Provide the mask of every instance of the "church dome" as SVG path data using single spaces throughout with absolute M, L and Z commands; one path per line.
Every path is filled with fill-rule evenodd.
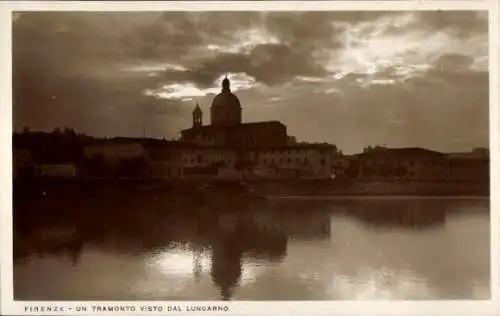
M 234 107 L 241 108 L 241 105 L 239 100 L 237 96 L 232 93 L 230 89 L 230 82 L 228 78 L 226 77 L 222 82 L 222 91 L 214 98 L 212 103 L 212 107 L 224 107 L 229 108 Z
M 240 108 L 241 106 L 240 102 L 237 96 L 230 92 L 222 92 L 215 96 L 212 103 L 212 107 L 227 107 L 225 108 L 231 107 L 235 107 Z

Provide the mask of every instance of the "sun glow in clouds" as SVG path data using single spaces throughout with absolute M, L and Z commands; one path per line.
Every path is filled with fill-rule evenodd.
M 191 83 L 184 83 L 182 84 L 173 84 L 167 85 L 159 89 L 155 90 L 146 90 L 145 94 L 149 96 L 154 96 L 159 98 L 170 99 L 182 99 L 190 97 L 201 97 L 211 93 L 218 93 L 220 89 L 217 88 L 201 89 L 197 87 Z
M 236 42 L 231 44 L 227 46 L 221 46 L 213 44 L 209 44 L 206 48 L 212 51 L 224 53 L 247 53 L 257 45 L 268 44 L 278 44 L 280 43 L 279 39 L 271 34 L 267 30 L 260 28 L 254 28 L 238 32 L 235 36 Z
M 221 90 L 220 85 L 225 76 L 224 74 L 214 81 L 214 87 L 206 88 L 200 88 L 191 83 L 178 83 L 166 85 L 159 89 L 155 90 L 145 90 L 145 95 L 168 99 L 182 99 L 205 96 L 209 94 L 218 94 Z M 228 77 L 231 81 L 231 90 L 234 91 L 249 89 L 257 85 L 256 81 L 254 78 L 243 73 L 229 73 Z
M 124 71 L 139 72 L 158 72 L 166 70 L 185 71 L 189 70 L 182 65 L 178 65 L 169 63 L 161 63 L 159 64 L 150 64 L 132 65 L 128 65 L 124 67 L 123 68 Z
M 331 71 L 336 73 L 335 78 L 340 79 L 349 73 L 358 73 L 367 75 L 367 79 L 359 80 L 363 85 L 380 84 L 386 84 L 400 82 L 410 78 L 423 75 L 430 66 L 432 60 L 444 53 L 459 51 L 474 56 L 487 54 L 487 49 L 478 45 L 467 44 L 450 36 L 447 31 L 429 32 L 417 29 L 409 29 L 405 32 L 398 31 L 398 29 L 410 26 L 416 21 L 414 12 L 397 16 L 384 17 L 374 22 L 362 23 L 353 27 L 345 27 L 343 38 L 346 47 L 334 58 L 327 68 Z M 393 68 L 390 78 L 383 77 L 377 77 L 377 73 Z M 477 57 L 475 65 L 484 68 L 486 57 Z M 479 43 L 485 41 L 478 38 Z
M 300 81 L 313 82 L 324 82 L 325 80 L 321 78 L 313 77 L 301 76 L 296 77 L 296 79 Z

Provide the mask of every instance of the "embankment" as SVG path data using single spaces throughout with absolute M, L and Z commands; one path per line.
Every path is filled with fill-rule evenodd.
M 175 200 L 199 200 L 223 197 L 237 198 L 244 196 L 258 197 L 291 195 L 292 196 L 443 196 L 490 196 L 489 180 L 433 180 L 406 181 L 396 180 L 362 180 L 348 179 L 326 180 L 263 180 L 243 182 L 234 182 L 211 180 L 165 180 L 109 179 L 107 180 L 41 180 L 14 183 L 14 201 L 24 200 L 41 195 L 53 196 L 54 192 L 61 198 L 78 200 L 79 197 L 96 199 L 113 196 L 118 198 L 147 195 L 156 195 L 166 199 Z
M 418 181 L 378 180 L 329 180 L 275 181 L 257 181 L 249 184 L 255 194 L 266 196 L 372 196 L 489 196 L 490 193 L 489 182 L 485 180 L 472 180 L 426 181 L 422 180 Z

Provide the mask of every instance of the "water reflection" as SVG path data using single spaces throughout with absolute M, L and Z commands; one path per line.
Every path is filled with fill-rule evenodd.
M 349 209 L 349 215 L 353 216 L 360 221 L 367 225 L 384 228 L 390 227 L 394 228 L 415 229 L 422 229 L 445 225 L 447 210 L 451 205 L 445 201 L 439 200 L 399 200 L 378 200 L 358 202 Z
M 444 247 L 454 247 L 449 235 L 419 235 L 409 238 L 408 232 L 428 231 L 445 232 L 447 217 L 459 208 L 456 201 L 410 200 L 306 201 L 239 203 L 237 209 L 221 209 L 221 204 L 194 206 L 164 204 L 144 200 L 115 201 L 76 210 L 71 215 L 56 211 L 56 207 L 47 204 L 36 212 L 45 212 L 46 216 L 38 218 L 30 209 L 18 210 L 15 216 L 15 299 L 79 299 L 86 286 L 81 284 L 69 285 L 69 278 L 50 290 L 53 295 L 46 296 L 42 285 L 27 284 L 27 275 L 40 274 L 38 257 L 70 258 L 73 268 L 70 277 L 83 277 L 88 283 L 97 277 L 89 273 L 90 255 L 94 271 L 110 273 L 111 287 L 102 297 L 89 289 L 84 296 L 89 299 L 259 299 L 312 299 L 395 298 L 396 294 L 411 285 L 410 297 L 417 298 L 423 293 L 415 284 L 421 287 L 430 282 L 442 290 L 448 287 L 442 278 L 430 276 L 437 267 L 424 266 L 418 267 L 403 254 L 395 260 L 389 256 L 400 247 L 414 249 L 422 262 L 432 262 L 432 247 L 416 249 L 415 241 L 438 244 Z M 453 271 L 480 271 L 473 279 L 489 282 L 487 269 L 489 258 L 483 255 L 480 262 L 456 262 Z M 117 271 L 108 271 L 104 262 L 110 258 L 121 260 L 134 271 L 120 276 Z M 403 235 L 384 238 L 383 242 L 376 241 L 392 230 L 401 230 Z M 66 297 L 64 291 L 68 286 L 80 287 L 72 297 Z M 128 294 L 119 292 L 125 287 L 120 278 L 128 278 L 133 284 L 128 286 Z M 372 241 L 376 251 L 371 255 L 362 244 Z M 477 247 L 486 249 L 489 245 L 483 237 L 479 237 Z M 387 283 L 396 281 L 399 286 L 387 288 Z M 454 296 L 441 293 L 432 295 L 447 297 Z M 453 256 L 461 257 L 461 253 L 453 252 Z M 363 285 L 371 285 L 369 292 Z M 163 278 L 167 281 L 159 288 Z M 374 232 L 370 230 L 380 230 L 382 234 Z M 465 280 L 462 288 L 468 286 Z

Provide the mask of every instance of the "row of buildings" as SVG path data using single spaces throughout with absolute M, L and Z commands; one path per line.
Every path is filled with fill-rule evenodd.
M 278 147 L 271 147 L 264 149 L 252 149 L 244 150 L 226 147 L 210 146 L 182 141 L 170 141 L 146 139 L 115 138 L 84 147 L 84 162 L 59 164 L 48 164 L 38 165 L 31 159 L 29 149 L 14 149 L 14 176 L 18 175 L 22 169 L 35 167 L 37 175 L 44 176 L 76 177 L 85 176 L 105 177 L 119 174 L 125 177 L 142 177 L 156 179 L 181 178 L 203 178 L 210 177 L 229 179 L 282 178 L 300 178 L 307 179 L 330 178 L 334 174 L 339 175 L 344 174 L 347 169 L 347 158 L 338 155 L 335 147 L 330 145 L 303 144 L 294 146 Z M 128 172 L 121 172 L 128 165 Z
M 118 138 L 93 141 L 84 145 L 82 161 L 69 164 L 46 165 L 38 166 L 36 174 L 43 176 L 59 176 L 72 177 L 85 176 L 108 177 L 141 177 L 159 179 L 201 177 L 247 180 L 263 178 L 286 179 L 330 179 L 346 177 L 364 179 L 390 178 L 407 179 L 487 179 L 489 175 L 489 154 L 487 150 L 458 154 L 447 154 L 420 148 L 390 148 L 380 147 L 370 148 L 359 154 L 348 156 L 343 155 L 333 144 L 296 143 L 293 136 L 288 135 L 286 126 L 278 121 L 242 123 L 242 108 L 238 97 L 231 92 L 229 79 L 225 78 L 222 83 L 222 91 L 213 100 L 211 108 L 211 124 L 203 125 L 203 113 L 198 103 L 192 113 L 192 127 L 182 130 L 180 140 L 173 141 L 131 138 Z M 32 165 L 29 149 L 16 149 L 14 153 L 14 176 Z
M 489 154 L 482 151 L 474 151 L 463 153 L 442 153 L 420 148 L 379 148 L 371 151 L 353 155 L 340 155 L 335 146 L 319 144 L 299 144 L 277 147 L 238 149 L 205 145 L 182 141 L 172 141 L 145 139 L 117 138 L 102 141 L 83 147 L 84 162 L 72 162 L 61 164 L 36 164 L 29 149 L 14 149 L 14 177 L 22 174 L 23 170 L 34 170 L 37 176 L 75 177 L 84 176 L 107 177 L 115 176 L 128 177 L 143 177 L 156 179 L 185 178 L 218 178 L 247 180 L 263 178 L 282 179 L 328 179 L 345 178 L 368 179 L 489 179 Z

